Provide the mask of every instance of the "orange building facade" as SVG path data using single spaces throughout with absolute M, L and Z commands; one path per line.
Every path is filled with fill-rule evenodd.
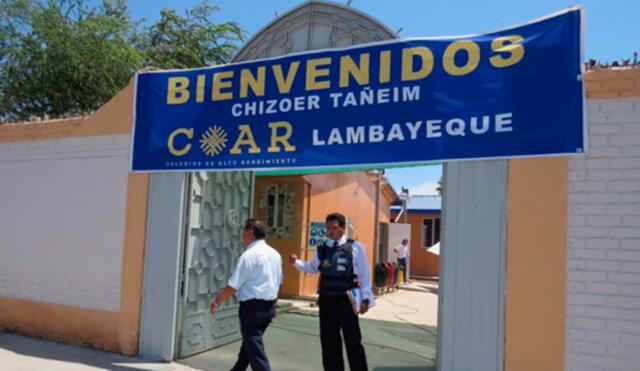
M 405 223 L 405 216 L 406 216 L 406 223 L 410 225 L 411 233 L 410 238 L 410 247 L 409 270 L 412 277 L 435 277 L 439 276 L 440 255 L 426 250 L 440 241 L 441 221 L 441 196 L 429 196 L 417 195 L 410 198 L 407 203 L 407 210 L 405 215 L 401 215 L 398 222 Z M 392 218 L 394 221 L 399 213 L 399 206 L 395 205 L 392 208 Z
M 407 223 L 411 225 L 411 241 L 410 270 L 411 276 L 426 277 L 433 277 L 439 275 L 439 266 L 440 260 L 439 255 L 427 251 L 427 247 L 424 242 L 425 236 L 423 224 L 425 219 L 440 220 L 441 214 L 413 213 L 410 212 L 407 217 Z
M 372 267 L 374 262 L 375 247 L 376 222 L 388 223 L 390 219 L 390 205 L 397 195 L 388 183 L 381 184 L 378 199 L 375 194 L 378 190 L 376 177 L 368 171 L 353 171 L 299 176 L 257 176 L 256 181 L 254 207 L 254 214 L 265 221 L 270 228 L 267 241 L 278 250 L 285 259 L 293 253 L 305 260 L 311 260 L 316 248 L 310 242 L 310 223 L 324 223 L 326 215 L 335 212 L 342 213 L 347 219 L 347 234 L 363 244 Z M 284 271 L 285 280 L 281 290 L 282 296 L 306 296 L 315 294 L 317 290 L 317 276 L 300 273 L 289 264 L 285 264 Z M 376 220 L 376 199 L 378 203 L 378 220 Z

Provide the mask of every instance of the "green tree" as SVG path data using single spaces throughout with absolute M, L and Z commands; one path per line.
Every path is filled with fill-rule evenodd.
M 151 26 L 145 28 L 137 43 L 140 49 L 145 51 L 145 59 L 146 65 L 163 69 L 178 68 L 192 68 L 220 64 L 228 62 L 237 50 L 237 43 L 243 40 L 243 32 L 236 22 L 228 22 L 217 24 L 210 19 L 212 14 L 220 9 L 205 2 L 187 11 L 185 17 L 180 16 L 173 10 L 166 9 L 162 10 L 160 20 Z
M 159 22 L 142 28 L 142 20 L 131 20 L 125 0 L 103 0 L 99 6 L 91 6 L 87 0 L 0 0 L 0 121 L 12 121 L 46 117 L 51 118 L 86 114 L 101 106 L 126 85 L 135 71 L 147 65 L 162 68 L 191 68 L 227 62 L 237 49 L 236 42 L 242 40 L 242 31 L 235 22 L 216 24 L 209 20 L 218 8 L 205 2 L 188 11 L 185 18 L 170 10 L 162 10 Z
M 23 120 L 35 117 L 56 117 L 82 114 L 94 110 L 116 93 L 127 81 L 136 68 L 142 64 L 143 54 L 130 43 L 135 30 L 128 16 L 124 0 L 106 1 L 99 7 L 88 7 L 83 0 L 68 0 L 50 1 L 45 3 L 20 0 L 0 0 L 2 16 L 0 23 L 2 30 L 2 51 L 0 55 L 0 111 L 3 119 Z

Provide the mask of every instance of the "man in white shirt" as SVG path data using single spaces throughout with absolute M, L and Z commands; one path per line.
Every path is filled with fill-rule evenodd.
M 266 229 L 263 223 L 256 219 L 250 219 L 245 222 L 243 233 L 243 244 L 247 247 L 240 257 L 234 272 L 230 278 L 228 284 L 211 304 L 210 309 L 211 314 L 215 314 L 216 309 L 227 299 L 235 294 L 240 302 L 239 313 L 242 337 L 242 343 L 238 359 L 231 371 L 238 371 L 245 370 L 249 363 L 254 371 L 270 369 L 263 342 L 263 336 L 264 332 L 275 315 L 275 305 L 283 279 L 282 268 L 282 260 L 280 254 L 265 242 Z
M 344 366 L 342 346 L 341 331 L 344 338 L 350 369 L 354 371 L 363 371 L 367 370 L 366 354 L 361 342 L 361 334 L 357 313 L 364 314 L 375 304 L 370 282 L 370 271 L 365 250 L 359 242 L 349 239 L 344 235 L 346 222 L 344 215 L 336 213 L 326 216 L 327 235 L 329 240 L 318 247 L 310 262 L 299 260 L 295 254 L 290 255 L 290 263 L 299 270 L 308 273 L 320 273 L 319 290 L 319 301 L 320 333 L 324 371 L 344 371 Z M 355 298 L 355 304 L 351 298 Z
M 397 260 L 400 265 L 403 269 L 403 278 L 405 284 L 408 280 L 407 273 L 407 257 L 409 254 L 408 239 L 403 239 L 401 244 L 395 247 L 394 250 L 398 256 Z

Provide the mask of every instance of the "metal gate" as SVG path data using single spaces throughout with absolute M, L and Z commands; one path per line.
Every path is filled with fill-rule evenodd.
M 215 316 L 209 313 L 210 302 L 218 295 L 225 286 L 243 250 L 241 236 L 243 223 L 251 214 L 254 174 L 250 172 L 197 172 L 190 176 L 187 225 L 185 243 L 183 279 L 181 288 L 182 308 L 178 357 L 184 357 L 223 345 L 241 338 L 238 315 L 238 303 L 235 297 L 230 298 L 217 310 Z

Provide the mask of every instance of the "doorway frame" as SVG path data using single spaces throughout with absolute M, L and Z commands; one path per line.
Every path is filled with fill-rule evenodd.
M 140 326 L 139 355 L 145 358 L 167 361 L 175 359 L 178 347 L 177 328 L 179 319 L 180 287 L 184 254 L 183 250 L 188 208 L 188 173 L 153 173 L 150 178 L 144 265 Z
M 441 228 L 440 292 L 438 303 L 438 336 L 436 361 L 438 370 L 493 370 L 500 371 L 504 370 L 505 322 L 505 280 L 507 241 L 508 160 L 461 161 L 445 164 L 443 173 L 444 187 Z

